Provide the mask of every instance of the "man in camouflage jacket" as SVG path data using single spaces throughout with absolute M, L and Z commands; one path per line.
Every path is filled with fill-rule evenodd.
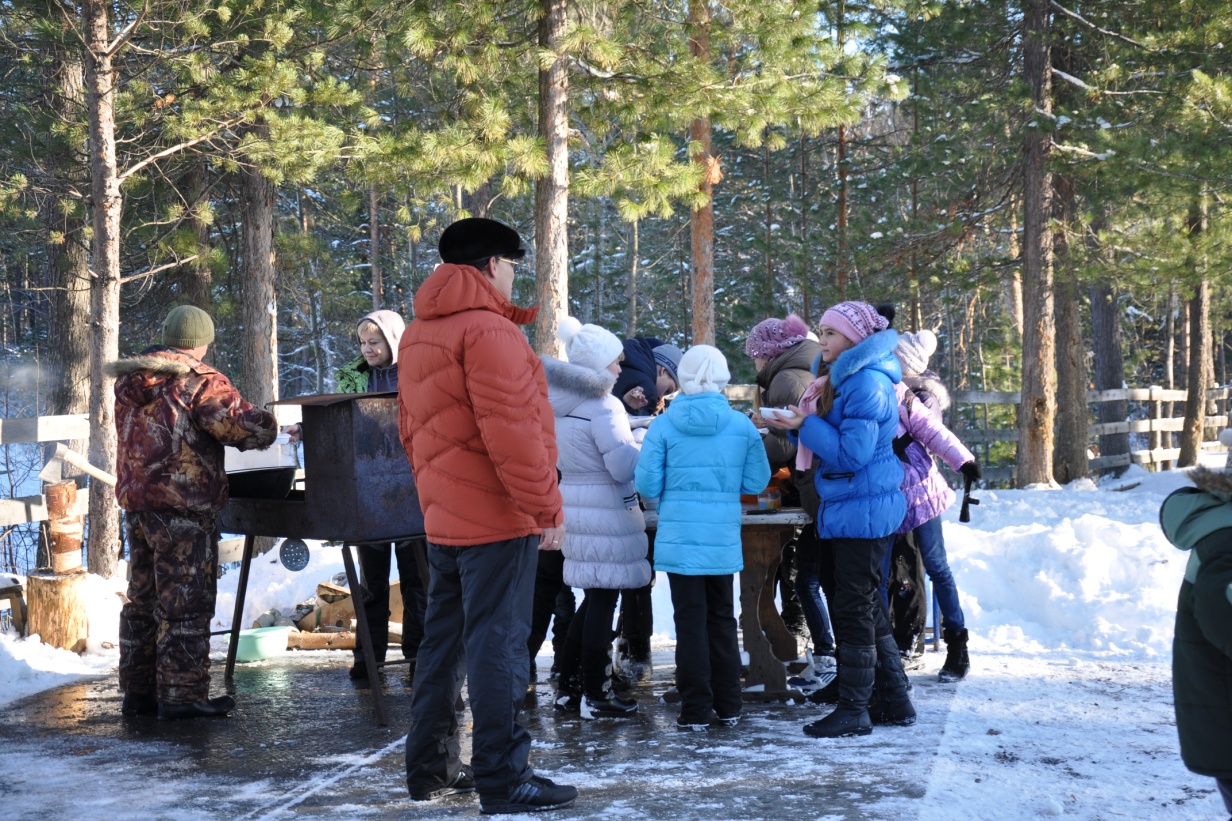
M 214 337 L 213 323 L 207 313 L 189 305 L 172 309 L 163 325 L 163 345 L 146 349 L 140 355 L 111 364 L 108 371 L 117 378 L 115 412 L 118 441 L 117 499 L 126 512 L 129 549 L 129 601 L 121 610 L 119 684 L 125 695 L 122 711 L 125 715 L 157 715 L 161 720 L 225 714 L 235 707 L 230 695 L 209 699 L 209 626 L 215 610 L 218 538 L 215 520 L 229 497 L 224 462 L 224 445 L 246 450 L 268 448 L 279 431 L 273 415 L 245 401 L 226 376 L 201 361 Z

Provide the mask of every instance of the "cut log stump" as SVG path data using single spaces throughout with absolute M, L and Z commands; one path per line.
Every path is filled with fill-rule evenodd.
M 43 643 L 80 653 L 86 649 L 88 626 L 86 603 L 86 572 L 80 569 L 78 573 L 65 575 L 42 573 L 31 574 L 27 577 L 28 615 L 27 623 L 28 635 L 38 634 Z

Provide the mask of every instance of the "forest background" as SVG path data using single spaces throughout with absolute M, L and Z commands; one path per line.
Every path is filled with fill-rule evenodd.
M 211 358 L 254 402 L 332 390 L 335 370 L 356 356 L 355 320 L 378 306 L 414 318 L 413 293 L 436 264 L 435 243 L 445 225 L 468 214 L 509 222 L 533 245 L 533 276 L 519 277 L 513 301 L 542 307 L 530 338 L 540 352 L 556 353 L 555 320 L 564 311 L 623 335 L 715 344 L 727 354 L 737 383 L 754 379 L 743 338 L 759 319 L 796 312 L 813 325 L 827 306 L 845 298 L 898 305 L 900 330 L 936 329 L 942 344 L 932 363 L 952 389 L 1022 392 L 1008 449 L 1020 486 L 1086 476 L 1089 448 L 1088 423 L 1127 419 L 1126 402 L 1086 403 L 1086 390 L 1155 385 L 1189 389 L 1180 464 L 1194 464 L 1203 436 L 1204 389 L 1228 381 L 1228 198 L 1232 154 L 1232 3 L 1188 0 L 991 0 L 987 2 L 707 0 L 341 0 L 0 0 L 0 403 L 0 417 L 90 413 L 90 462 L 114 469 L 113 393 L 102 364 L 154 343 L 167 308 L 189 302 L 212 312 L 220 331 Z M 89 569 L 110 576 L 120 538 L 113 494 L 98 481 L 91 485 Z M 29 474 L 5 445 L 9 496 Z M 5 566 L 17 567 L 13 530 L 3 534 Z

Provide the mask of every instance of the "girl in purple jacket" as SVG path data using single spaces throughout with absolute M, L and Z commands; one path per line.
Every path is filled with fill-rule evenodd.
M 911 533 L 933 587 L 944 623 L 943 635 L 947 645 L 947 657 L 939 676 L 941 681 L 958 681 L 969 672 L 968 636 L 955 582 L 947 562 L 940 516 L 955 500 L 955 495 L 938 470 L 932 456 L 937 455 L 953 470 L 973 482 L 981 478 L 982 472 L 974 456 L 942 422 L 941 414 L 949 405 L 949 394 L 934 373 L 927 371 L 928 360 L 938 344 L 935 334 L 926 330 L 917 334 L 901 333 L 895 352 L 902 366 L 904 380 L 897 385 L 900 422 L 895 448 L 904 463 L 904 480 L 901 488 L 907 500 L 907 514 L 897 533 Z M 890 569 L 890 557 L 888 552 L 883 567 L 883 597 Z

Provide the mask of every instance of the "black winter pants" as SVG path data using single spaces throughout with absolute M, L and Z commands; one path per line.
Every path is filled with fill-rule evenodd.
M 734 616 L 733 575 L 693 576 L 669 573 L 668 577 L 672 599 L 677 637 L 676 658 L 676 684 L 682 700 L 680 723 L 703 724 L 709 721 L 711 708 L 721 717 L 731 717 L 739 714 L 742 706 L 740 675 L 741 664 L 736 621 Z
M 361 584 L 364 589 L 362 599 L 377 662 L 384 661 L 387 653 L 390 615 L 390 583 L 391 559 L 397 563 L 403 605 L 401 617 L 402 629 L 401 651 L 405 659 L 415 660 L 423 634 L 423 624 L 427 601 L 426 583 L 427 577 L 427 541 L 420 538 L 393 543 L 392 557 L 389 543 L 358 544 L 357 550 Z M 357 639 L 354 655 L 357 661 L 362 659 L 362 647 Z
M 580 666 L 584 694 L 593 700 L 604 699 L 609 688 L 612 641 L 614 637 L 613 622 L 617 599 L 621 591 L 608 589 L 586 589 L 583 601 L 571 623 L 559 664 L 560 680 L 566 691 L 574 679 Z
M 560 551 L 539 551 L 534 586 L 533 611 L 530 633 L 528 639 L 528 655 L 532 665 L 546 638 L 549 626 L 551 624 L 553 650 L 558 659 L 554 665 L 559 670 L 559 656 L 563 652 L 569 627 L 573 618 L 576 602 L 573 589 L 564 584 L 563 575 L 564 556 Z
M 651 638 L 653 631 L 652 592 L 654 584 L 654 576 L 649 584 L 641 588 L 621 591 L 618 630 L 619 635 L 625 642 L 625 654 L 634 661 L 644 663 L 651 661 Z M 655 531 L 648 531 L 648 553 L 647 558 L 653 568 Z
M 471 762 L 480 794 L 506 796 L 512 788 L 534 775 L 529 763 L 531 736 L 516 720 L 530 676 L 527 649 L 539 536 L 527 537 L 462 548 L 429 543 L 430 584 L 423 642 L 420 647 L 413 685 L 410 728 L 406 744 L 407 785 L 412 793 L 431 791 L 453 780 L 460 767 L 459 722 L 455 707 L 464 679 L 469 678 L 468 690 L 473 721 Z
M 891 634 L 885 603 L 880 594 L 882 562 L 893 541 L 893 535 L 878 539 L 853 539 L 843 538 L 831 540 L 834 559 L 835 592 L 831 602 L 831 615 L 835 637 L 838 643 L 866 647 L 874 646 L 878 637 Z

